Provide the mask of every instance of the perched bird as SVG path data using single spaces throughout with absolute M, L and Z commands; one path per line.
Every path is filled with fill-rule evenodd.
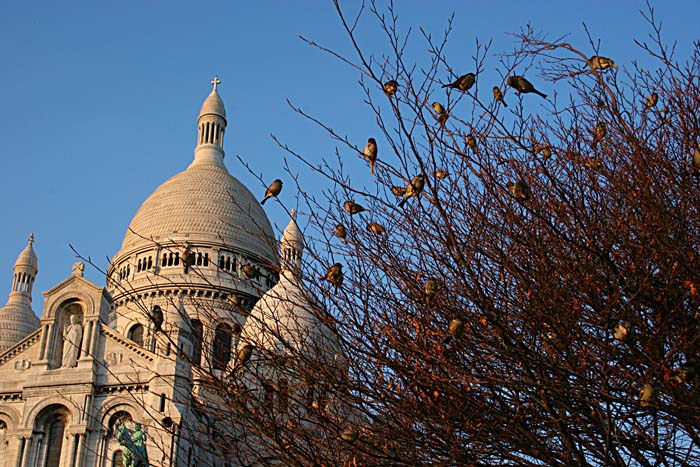
M 592 132 L 593 135 L 592 146 L 594 149 L 600 141 L 601 142 L 607 133 L 607 128 L 604 122 L 599 122 L 594 128 Z
M 154 330 L 157 332 L 161 330 L 162 325 L 164 321 L 164 316 L 161 307 L 158 305 L 154 305 L 151 310 L 150 318 L 154 325 Z
M 520 93 L 522 94 L 529 93 L 534 93 L 539 95 L 544 98 L 547 98 L 547 95 L 537 90 L 532 83 L 522 76 L 513 75 L 508 78 L 507 83 L 510 86 Z
M 493 90 L 493 94 L 495 101 L 500 103 L 505 107 L 507 108 L 507 105 L 505 101 L 504 102 L 504 97 L 499 87 L 494 85 Z
M 434 172 L 434 174 L 437 178 L 442 180 L 448 177 L 449 175 L 450 174 L 446 171 L 442 170 L 438 170 Z
M 595 55 L 590 57 L 588 61 L 589 65 L 595 70 L 602 70 L 610 68 L 619 68 L 615 64 L 613 60 L 607 57 Z
M 264 198 L 261 202 L 263 206 L 269 198 L 278 196 L 281 192 L 283 183 L 280 179 L 276 179 L 269 185 L 265 193 Z
M 260 276 L 260 271 L 254 265 L 250 264 L 245 264 L 241 268 L 244 275 L 249 279 L 254 279 Z
M 583 158 L 583 165 L 587 168 L 593 170 L 597 170 L 601 168 L 603 164 L 602 163 L 598 157 L 594 156 L 589 156 L 591 157 L 587 157 Z
M 639 396 L 639 403 L 641 407 L 649 407 L 653 405 L 656 399 L 657 390 L 652 384 L 646 383 L 640 391 Z
M 648 109 L 656 106 L 658 102 L 659 98 L 658 94 L 656 92 L 652 92 L 647 98 L 645 104 L 646 109 Z
M 378 223 L 374 222 L 370 222 L 367 226 L 368 231 L 369 231 L 377 235 L 379 235 L 385 233 L 386 231 L 385 227 Z
M 377 155 L 378 151 L 376 141 L 374 138 L 369 138 L 368 142 L 363 151 L 365 159 L 369 162 L 370 168 L 370 173 L 374 175 L 374 169 L 375 163 L 377 159 Z
M 399 85 L 397 81 L 392 79 L 388 81 L 383 84 L 383 89 L 386 94 L 391 97 L 392 96 L 397 92 Z
M 337 238 L 346 239 L 347 235 L 347 231 L 345 227 L 342 223 L 337 224 L 334 234 Z
M 445 108 L 438 102 L 434 102 L 433 101 L 432 106 L 437 115 L 437 119 L 439 123 L 443 124 L 448 120 L 449 116 Z
M 428 279 L 425 284 L 424 290 L 425 296 L 425 302 L 427 306 L 431 305 L 433 300 L 437 293 L 438 289 L 438 282 L 434 279 Z
M 447 331 L 447 336 L 444 341 L 445 343 L 452 339 L 457 339 L 461 337 L 464 331 L 465 327 L 465 323 L 463 319 L 459 317 L 454 317 L 449 323 Z
M 507 187 L 513 196 L 520 202 L 525 202 L 529 200 L 531 195 L 530 189 L 527 183 L 523 181 L 519 181 L 514 183 L 512 182 L 507 183 Z
M 253 352 L 254 346 L 249 344 L 245 344 L 237 351 L 236 362 L 236 366 L 240 367 L 245 365 L 249 361 L 251 357 Z
M 700 175 L 700 148 L 697 144 L 694 149 L 694 152 L 692 158 L 692 166 L 693 172 L 692 172 L 695 177 L 699 177 Z
M 182 257 L 183 270 L 184 274 L 188 274 L 189 268 L 195 264 L 195 254 L 191 250 L 189 246 L 187 246 L 184 251 Z
M 344 202 L 344 207 L 345 211 L 352 215 L 367 211 L 363 206 L 350 200 L 348 200 Z
M 634 330 L 632 324 L 628 321 L 625 321 L 618 323 L 614 326 L 613 333 L 614 338 L 619 341 L 623 342 L 632 337 Z
M 547 145 L 544 145 L 537 144 L 533 145 L 533 152 L 536 154 L 541 154 L 544 161 L 547 161 L 550 157 L 551 159 L 551 147 Z
M 391 188 L 392 195 L 393 194 L 396 196 L 403 196 L 405 193 L 406 189 L 405 187 L 393 186 Z
M 474 153 L 476 153 L 478 148 L 477 143 L 476 137 L 472 134 L 470 134 L 465 137 L 465 143 L 468 148 Z
M 328 269 L 325 275 L 322 279 L 330 282 L 334 286 L 336 291 L 338 288 L 342 287 L 344 276 L 342 269 L 344 267 L 339 263 L 335 263 Z
M 418 174 L 411 180 L 407 186 L 403 197 L 397 206 L 402 207 L 409 198 L 419 196 L 422 192 L 424 188 L 425 182 L 425 178 L 423 174 Z
M 463 92 L 467 92 L 475 83 L 476 79 L 476 75 L 473 73 L 468 73 L 459 77 L 453 82 L 442 86 L 444 88 L 449 87 Z
M 359 437 L 359 432 L 356 428 L 352 427 L 346 427 L 340 434 L 341 439 L 350 443 L 354 443 Z

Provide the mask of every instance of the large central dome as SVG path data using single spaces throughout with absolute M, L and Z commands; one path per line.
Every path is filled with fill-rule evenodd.
M 125 235 L 121 248 L 122 252 L 143 244 L 173 240 L 206 240 L 238 249 L 254 252 L 270 260 L 275 259 L 273 230 L 262 208 L 253 195 L 244 185 L 231 175 L 223 165 L 206 162 L 193 163 L 188 169 L 172 177 L 153 192 L 136 213 Z

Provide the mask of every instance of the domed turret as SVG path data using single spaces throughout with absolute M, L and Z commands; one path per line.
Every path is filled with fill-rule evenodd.
M 23 339 L 40 326 L 39 320 L 31 308 L 32 292 L 33 285 L 38 271 L 38 260 L 33 248 L 34 237 L 31 233 L 27 245 L 19 255 L 15 263 L 12 287 L 7 303 L 0 311 L 0 353 Z
M 223 139 L 227 121 L 223 102 L 218 92 L 219 79 L 214 77 L 212 90 L 202 105 L 198 118 L 198 138 L 193 161 L 188 168 L 163 183 L 146 200 L 135 214 L 126 232 L 119 252 L 114 256 L 108 275 L 108 287 L 116 306 L 109 323 L 121 331 L 135 320 L 147 324 L 135 306 L 129 312 L 127 303 L 134 301 L 185 293 L 195 297 L 210 316 L 196 318 L 205 326 L 218 320 L 217 315 L 231 314 L 231 302 L 249 310 L 259 296 L 275 283 L 277 271 L 277 257 L 272 226 L 255 196 L 238 180 L 230 174 L 224 163 Z M 261 274 L 252 279 L 242 275 L 241 266 L 252 264 Z

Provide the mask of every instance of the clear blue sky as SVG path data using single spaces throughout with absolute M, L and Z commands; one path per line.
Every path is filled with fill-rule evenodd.
M 373 122 L 359 100 L 357 72 L 299 41 L 300 34 L 344 53 L 349 45 L 329 1 L 208 2 L 152 1 L 97 2 L 93 1 L 60 1 L 4 2 L 0 16 L 0 134 L 2 165 L 0 172 L 0 306 L 4 304 L 11 284 L 12 265 L 30 232 L 35 232 L 40 271 L 35 287 L 33 309 L 40 314 L 43 304 L 42 293 L 68 276 L 74 259 L 69 242 L 102 264 L 118 250 L 129 221 L 145 198 L 160 184 L 189 165 L 195 143 L 197 111 L 211 88 L 209 82 L 215 73 L 221 78 L 220 92 L 226 104 L 229 123 L 225 147 L 229 171 L 260 195 L 265 189 L 234 158 L 240 154 L 267 182 L 281 175 L 282 151 L 271 141 L 270 132 L 315 160 L 332 153 L 335 144 L 313 125 L 294 114 L 284 100 L 289 99 L 361 144 L 372 131 Z M 456 12 L 455 30 L 447 53 L 451 64 L 470 66 L 476 36 L 483 41 L 494 38 L 494 51 L 512 48 L 513 38 L 507 35 L 530 23 L 554 37 L 570 33 L 571 41 L 586 46 L 582 22 L 602 41 L 603 50 L 622 66 L 643 55 L 632 41 L 650 32 L 639 13 L 644 1 L 631 0 L 572 2 L 565 1 L 491 2 L 397 0 L 401 25 L 422 27 L 439 35 L 452 11 Z M 697 36 L 700 1 L 653 1 L 668 40 L 678 40 L 680 53 L 686 53 Z M 379 53 L 385 45 L 376 27 L 369 23 L 360 25 L 361 42 Z M 273 224 L 286 226 L 284 210 L 276 203 L 265 204 Z M 313 175 L 305 174 L 302 179 L 308 192 L 317 188 Z M 284 190 L 282 198 L 291 208 L 295 204 L 293 190 Z M 105 282 L 100 274 L 88 269 L 86 276 L 100 285 Z M 426 50 L 416 34 L 414 51 L 422 54 Z M 344 9 L 355 10 L 360 2 L 347 1 Z

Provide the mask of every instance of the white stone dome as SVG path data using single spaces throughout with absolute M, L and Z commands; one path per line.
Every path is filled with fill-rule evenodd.
M 217 115 L 225 119 L 226 119 L 226 115 L 225 108 L 224 104 L 220 96 L 216 90 L 213 90 L 205 100 L 200 110 L 200 118 L 206 115 Z
M 156 189 L 145 201 L 132 219 L 122 244 L 121 253 L 139 246 L 171 240 L 208 241 L 251 252 L 274 262 L 276 257 L 274 247 L 274 234 L 266 214 L 253 194 L 222 165 L 203 163 L 191 164 L 188 169 L 172 177 Z
M 38 271 L 38 259 L 33 247 L 34 236 L 31 234 L 27 245 L 24 249 L 19 255 L 14 265 L 15 268 L 19 266 L 25 266 Z
M 332 362 L 338 359 L 339 347 L 336 337 L 326 321 L 325 311 L 296 275 L 291 270 L 286 270 L 282 274 L 278 283 L 263 295 L 250 313 L 241 332 L 241 341 L 261 350 L 291 355 L 300 354 L 318 361 Z

